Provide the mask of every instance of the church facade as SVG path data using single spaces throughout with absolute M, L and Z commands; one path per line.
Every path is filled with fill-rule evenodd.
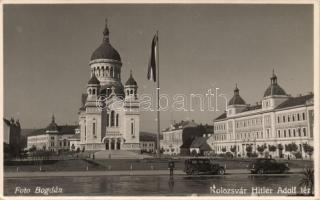
M 137 94 L 138 86 L 131 72 L 129 78 L 123 87 L 121 79 L 122 64 L 120 54 L 113 47 L 110 43 L 109 34 L 109 30 L 106 22 L 103 34 L 103 39 L 102 43 L 93 53 L 89 62 L 90 74 L 90 79 L 87 84 L 86 93 L 82 95 L 82 105 L 79 111 L 80 141 L 81 150 L 121 150 L 140 151 L 139 136 L 140 129 L 139 102 Z

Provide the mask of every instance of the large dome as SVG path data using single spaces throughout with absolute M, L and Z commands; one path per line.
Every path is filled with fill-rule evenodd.
M 114 60 L 121 61 L 121 59 L 120 55 L 112 46 L 109 42 L 103 41 L 103 42 L 93 53 L 91 57 L 91 62 L 92 60 L 101 59 L 110 59 Z
M 101 59 L 110 59 L 118 61 L 121 61 L 121 58 L 119 53 L 114 49 L 110 43 L 109 38 L 109 31 L 107 23 L 107 19 L 106 18 L 105 30 L 104 28 L 103 35 L 103 41 L 101 45 L 94 51 L 91 57 L 91 62 L 92 60 Z

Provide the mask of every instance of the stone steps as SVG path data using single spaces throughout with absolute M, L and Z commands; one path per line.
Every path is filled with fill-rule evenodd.
M 130 151 L 122 150 L 103 150 L 94 153 L 95 157 L 95 159 L 138 159 L 149 158 L 152 156 L 145 155 Z

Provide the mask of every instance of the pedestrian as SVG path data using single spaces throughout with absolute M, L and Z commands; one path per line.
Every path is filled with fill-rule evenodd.
M 173 171 L 175 167 L 175 164 L 173 160 L 170 160 L 168 164 L 168 165 L 170 172 L 170 177 L 173 177 Z

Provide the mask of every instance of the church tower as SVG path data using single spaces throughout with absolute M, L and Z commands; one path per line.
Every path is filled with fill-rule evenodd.
M 89 64 L 90 72 L 91 77 L 87 85 L 87 93 L 82 95 L 82 105 L 79 111 L 80 139 L 80 145 L 86 150 L 123 150 L 140 151 L 139 136 L 140 129 L 139 102 L 137 94 L 138 86 L 130 71 L 130 76 L 124 87 L 121 81 L 121 76 L 122 64 L 120 55 L 116 49 L 110 44 L 110 34 L 107 21 L 106 19 L 102 42 L 98 48 L 92 53 Z

